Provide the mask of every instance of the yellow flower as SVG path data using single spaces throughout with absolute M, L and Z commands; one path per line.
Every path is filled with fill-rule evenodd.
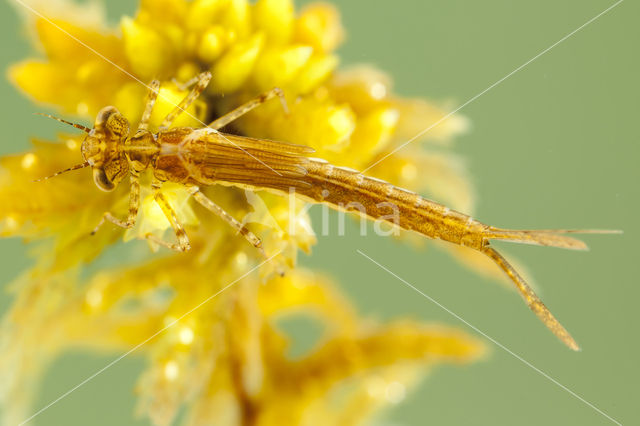
M 29 402 L 46 362 L 73 346 L 123 352 L 157 334 L 137 350 L 151 360 L 139 383 L 140 407 L 158 426 L 171 423 L 180 407 L 187 406 L 189 424 L 210 424 L 213 418 L 227 424 L 343 424 L 365 420 L 383 405 L 399 402 L 425 367 L 444 362 L 470 362 L 483 352 L 482 344 L 458 331 L 404 321 L 380 324 L 360 318 L 328 278 L 301 268 L 287 269 L 284 277 L 273 276 L 272 269 L 295 268 L 297 250 L 309 251 L 316 241 L 303 202 L 221 186 L 205 188 L 206 195 L 261 236 L 268 255 L 280 253 L 276 261 L 260 268 L 261 277 L 246 272 L 263 260 L 234 230 L 200 206 L 192 203 L 183 185 L 165 185 L 162 190 L 186 228 L 193 249 L 180 255 L 161 250 L 154 255 L 137 240 L 150 233 L 167 240 L 174 238 L 169 223 L 148 193 L 150 176 L 143 175 L 140 213 L 135 228 L 126 230 L 105 224 L 94 237 L 89 235 L 106 210 L 125 218 L 128 204 L 128 186 L 123 183 L 112 194 L 98 191 L 87 169 L 74 171 L 44 182 L 32 182 L 79 162 L 81 135 L 62 134 L 55 143 L 35 140 L 32 151 L 0 159 L 0 234 L 35 241 L 36 266 L 15 284 L 16 300 L 2 326 L 2 340 L 10 343 L 0 356 L 0 371 L 13 373 L 0 386 L 7 423 L 20 423 L 29 413 Z M 30 21 L 45 58 L 26 60 L 10 68 L 10 79 L 35 100 L 90 121 L 104 105 L 115 105 L 135 127 L 141 116 L 147 90 L 142 83 L 160 78 L 162 86 L 151 120 L 152 129 L 189 92 L 181 84 L 205 69 L 213 73 L 211 85 L 173 125 L 199 127 L 275 85 L 283 89 L 291 112 L 285 115 L 279 102 L 268 102 L 230 125 L 229 132 L 313 146 L 321 158 L 361 170 L 386 155 L 427 126 L 445 118 L 446 110 L 424 101 L 395 97 L 387 76 L 367 66 L 338 71 L 335 50 L 344 36 L 337 10 L 331 5 L 318 2 L 297 13 L 291 0 L 158 0 L 143 0 L 135 17 L 122 17 L 119 29 L 106 29 L 79 13 Z M 414 190 L 426 191 L 455 208 L 468 211 L 473 207 L 471 189 L 459 161 L 451 153 L 431 152 L 415 144 L 375 166 L 369 173 Z M 277 319 L 292 314 L 310 315 L 322 324 L 324 332 L 314 348 L 295 360 L 287 355 L 288 337 L 278 326 Z M 89 276 L 83 267 L 122 238 L 129 242 L 116 248 L 127 252 L 131 267 L 100 269 Z M 467 127 L 463 118 L 454 115 L 423 138 L 440 146 Z M 332 405 L 329 396 L 337 391 L 346 394 L 344 405 Z M 55 10 L 78 10 L 61 0 Z

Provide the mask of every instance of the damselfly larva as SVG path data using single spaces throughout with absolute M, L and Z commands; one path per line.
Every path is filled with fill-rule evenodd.
M 204 72 L 187 84 L 195 87 L 163 120 L 156 134 L 147 129 L 160 84 L 156 79 L 150 84 L 147 102 L 137 131 L 131 136 L 129 122 L 115 107 L 107 106 L 98 113 L 93 129 L 48 116 L 87 132 L 81 147 L 84 162 L 54 175 L 91 166 L 95 183 L 101 190 L 112 191 L 128 174 L 130 181 L 130 199 L 128 216 L 124 221 L 107 212 L 92 234 L 106 221 L 124 228 L 131 228 L 135 223 L 139 207 L 140 173 L 148 169 L 152 171 L 154 197 L 169 221 L 177 237 L 177 243 L 166 242 L 150 234 L 147 238 L 171 249 L 185 251 L 190 249 L 189 239 L 170 204 L 160 190 L 162 182 L 183 183 L 196 201 L 226 221 L 264 254 L 260 239 L 201 192 L 199 187 L 220 184 L 272 190 L 286 194 L 293 192 L 314 202 L 325 203 L 339 209 L 358 205 L 356 211 L 376 220 L 386 220 L 403 229 L 477 250 L 492 259 L 509 277 L 530 308 L 554 334 L 572 349 L 578 350 L 579 346 L 514 268 L 490 244 L 491 239 L 580 250 L 588 248 L 584 242 L 561 234 L 580 233 L 607 233 L 616 231 L 582 230 L 509 230 L 486 225 L 464 214 L 383 181 L 365 176 L 357 171 L 332 165 L 323 160 L 309 157 L 315 150 L 305 146 L 221 133 L 219 129 L 268 100 L 278 95 L 284 102 L 282 92 L 276 88 L 235 109 L 202 128 L 170 127 L 172 123 L 205 89 L 211 77 L 210 72 Z M 389 219 L 389 204 L 393 204 L 398 214 Z

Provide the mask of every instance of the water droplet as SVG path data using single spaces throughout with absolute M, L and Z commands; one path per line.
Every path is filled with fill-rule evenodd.
M 87 292 L 85 299 L 88 305 L 94 308 L 99 306 L 102 302 L 103 299 L 102 292 L 94 287 Z
M 77 104 L 77 114 L 80 115 L 87 115 L 89 111 L 89 107 L 88 106 L 85 102 L 81 102 Z
M 31 168 L 35 163 L 37 159 L 37 157 L 32 153 L 28 153 L 23 156 L 21 163 L 22 168 L 26 170 Z
M 387 88 L 386 87 L 383 83 L 379 82 L 377 82 L 371 86 L 370 92 L 371 96 L 375 99 L 382 99 L 386 96 L 387 92 Z
M 76 140 L 72 139 L 67 139 L 66 144 L 67 147 L 71 150 L 76 150 L 78 147 L 78 143 Z
M 172 361 L 167 362 L 164 367 L 164 375 L 167 380 L 171 381 L 175 380 L 178 376 L 179 372 L 179 368 L 177 363 L 175 361 L 171 360 Z
M 180 330 L 179 335 L 179 339 L 181 343 L 187 345 L 191 343 L 193 341 L 194 337 L 194 333 L 192 329 L 188 327 L 184 327 Z
M 405 386 L 401 383 L 395 381 L 386 386 L 385 392 L 385 396 L 386 400 L 394 404 L 398 404 L 405 398 L 406 392 Z

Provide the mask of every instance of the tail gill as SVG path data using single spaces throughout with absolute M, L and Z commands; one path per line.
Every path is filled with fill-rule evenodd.
M 493 239 L 504 240 L 512 242 L 536 245 L 557 247 L 561 248 L 577 250 L 588 250 L 588 246 L 583 241 L 563 234 L 618 234 L 623 232 L 618 230 L 564 230 L 560 229 L 554 230 L 517 230 L 503 229 L 490 227 L 487 231 L 487 239 Z

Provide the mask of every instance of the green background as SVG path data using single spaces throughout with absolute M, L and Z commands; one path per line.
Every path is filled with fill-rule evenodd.
M 347 227 L 347 238 L 321 237 L 311 257 L 302 259 L 303 263 L 332 273 L 364 314 L 383 319 L 406 316 L 453 325 L 474 334 L 471 329 L 357 253 L 358 248 L 580 396 L 622 423 L 638 424 L 638 299 L 638 207 L 639 113 L 638 52 L 640 8 L 636 2 L 627 0 L 460 111 L 472 121 L 472 131 L 456 140 L 456 151 L 465 157 L 475 184 L 478 202 L 475 218 L 500 226 L 532 228 L 577 227 L 623 228 L 622 236 L 587 236 L 591 252 L 569 252 L 548 248 L 510 245 L 509 250 L 532 270 L 545 301 L 584 348 L 579 354 L 564 348 L 537 320 L 514 293 L 465 269 L 440 250 L 418 250 L 389 238 L 357 236 L 357 226 Z M 610 1 L 416 1 L 338 1 L 349 37 L 341 50 L 344 64 L 367 62 L 390 72 L 399 94 L 453 100 L 455 105 L 462 104 L 614 3 Z M 470 366 L 438 368 L 402 403 L 385 414 L 378 424 L 399 425 L 440 424 L 562 424 L 601 425 L 612 421 L 489 341 L 490 358 Z M 33 425 L 84 425 L 147 424 L 133 418 L 135 378 L 145 363 L 131 355 L 39 416 Z M 30 114 L 41 109 L 33 105 L 3 79 L 0 83 L 2 140 L 0 154 L 25 150 L 29 136 L 52 136 L 59 127 Z M 106 364 L 114 357 L 72 353 L 57 361 L 49 371 L 36 405 L 41 407 Z M 0 3 L 1 67 L 31 54 L 11 1 Z M 2 240 L 0 282 L 7 284 L 29 264 L 25 246 L 19 240 Z M 136 8 L 131 1 L 108 1 L 110 21 Z M 310 325 L 296 323 L 288 327 L 304 340 Z M 5 312 L 11 300 L 3 294 L 0 309 Z

